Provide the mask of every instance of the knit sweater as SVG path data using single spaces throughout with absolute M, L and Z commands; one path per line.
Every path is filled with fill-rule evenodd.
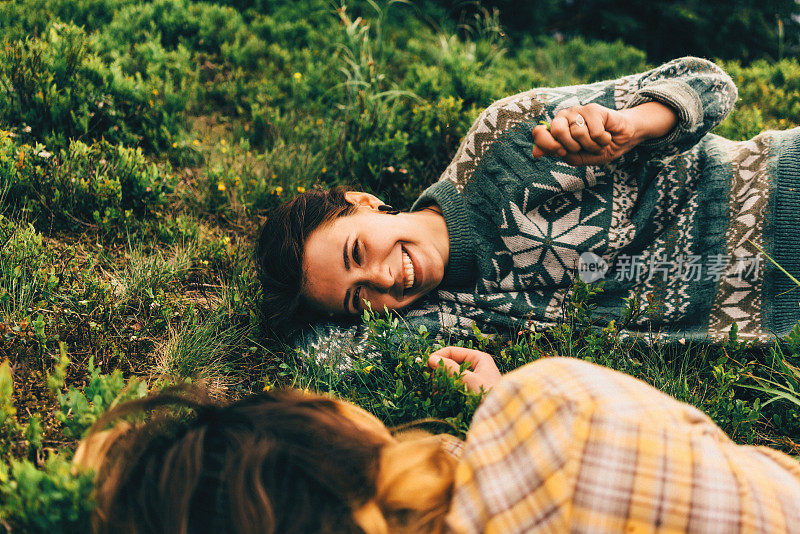
M 736 142 L 708 133 L 728 115 L 737 98 L 737 90 L 728 75 L 708 60 L 689 57 L 675 60 L 645 73 L 586 85 L 531 90 L 496 101 L 477 118 L 440 180 L 423 192 L 411 210 L 435 204 L 441 208 L 450 237 L 449 260 L 441 286 L 400 314 L 414 331 L 421 325 L 439 338 L 472 336 L 474 324 L 482 331 L 511 333 L 522 329 L 539 330 L 557 323 L 578 270 L 606 282 L 595 313 L 599 325 L 621 316 L 625 298 L 640 297 L 643 314 L 627 326 L 626 335 L 645 335 L 652 340 L 688 339 L 720 341 L 736 322 L 740 338 L 764 343 L 786 334 L 800 318 L 799 292 L 789 292 L 793 282 L 760 253 L 760 248 L 796 278 L 800 276 L 800 233 L 791 229 L 800 212 L 800 130 L 765 132 L 748 141 Z M 675 110 L 678 124 L 664 137 L 643 143 L 607 165 L 572 167 L 556 157 L 532 158 L 532 129 L 542 121 L 550 121 L 561 109 L 592 103 L 619 110 L 655 100 Z M 318 359 L 331 359 L 346 367 L 350 355 L 368 350 L 362 324 L 317 324 L 300 339 L 298 346 Z

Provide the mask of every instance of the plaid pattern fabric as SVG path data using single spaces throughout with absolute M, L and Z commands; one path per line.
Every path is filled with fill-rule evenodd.
M 770 448 L 736 445 L 705 414 L 627 375 L 576 359 L 546 358 L 509 374 L 493 389 L 475 415 L 457 471 L 453 502 L 446 521 L 450 531 L 459 533 L 586 532 L 599 533 L 690 532 L 700 533 L 765 532 L 800 532 L 800 463 Z

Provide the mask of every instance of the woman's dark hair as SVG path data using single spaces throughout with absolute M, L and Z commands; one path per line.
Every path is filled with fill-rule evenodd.
M 303 324 L 311 323 L 321 318 L 321 314 L 303 297 L 303 252 L 306 239 L 317 228 L 335 218 L 353 213 L 358 208 L 346 200 L 344 188 L 335 188 L 330 190 L 312 189 L 277 207 L 269 213 L 260 233 L 255 252 L 258 271 L 262 289 L 262 318 L 266 329 L 280 335 L 291 335 Z
M 346 417 L 335 400 L 290 390 L 265 393 L 225 406 L 219 406 L 194 390 L 182 388 L 121 405 L 101 418 L 76 454 L 76 464 L 97 469 L 97 532 L 160 533 L 180 534 L 212 532 L 251 533 L 364 532 L 354 519 L 354 511 L 375 497 L 381 450 L 386 441 L 378 435 L 371 435 Z M 134 427 L 124 422 L 107 431 L 97 431 L 122 416 L 146 412 L 152 417 Z

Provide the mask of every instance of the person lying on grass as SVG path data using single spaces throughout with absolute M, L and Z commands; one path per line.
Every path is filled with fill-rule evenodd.
M 800 468 L 796 460 L 770 448 L 736 445 L 704 414 L 627 375 L 576 359 L 554 357 L 537 360 L 500 378 L 490 355 L 469 349 L 449 347 L 432 355 L 428 365 L 453 367 L 466 360 L 475 366 L 465 377 L 471 389 L 493 386 L 476 412 L 464 442 L 450 436 L 433 436 L 422 432 L 394 435 L 372 415 L 353 405 L 337 399 L 289 390 L 269 392 L 223 406 L 186 391 L 174 390 L 118 406 L 99 420 L 77 451 L 75 464 L 96 470 L 96 532 L 188 534 L 205 532 L 256 533 L 519 533 L 740 532 L 769 533 L 800 532 Z M 143 423 L 118 423 L 108 431 L 103 429 L 124 415 L 148 416 Z
M 800 318 L 799 292 L 789 292 L 793 281 L 761 255 L 763 250 L 792 276 L 800 277 L 800 232 L 796 231 L 800 200 L 800 130 L 766 132 L 749 141 L 733 142 L 708 133 L 728 115 L 738 96 L 733 82 L 719 67 L 706 60 L 689 57 L 672 61 L 645 73 L 587 85 L 532 90 L 494 102 L 477 118 L 440 180 L 423 192 L 408 212 L 397 212 L 370 193 L 340 190 L 310 190 L 274 210 L 266 219 L 256 249 L 266 323 L 271 330 L 295 335 L 295 344 L 320 359 L 362 352 L 366 330 L 357 318 L 366 310 L 399 310 L 412 332 L 422 326 L 439 338 L 472 336 L 475 325 L 484 333 L 540 329 L 557 323 L 579 266 L 593 280 L 606 280 L 597 303 L 598 323 L 620 318 L 627 298 L 640 297 L 642 313 L 625 327 L 660 340 L 692 339 L 718 341 L 725 338 L 735 321 L 741 339 L 768 342 L 789 332 Z

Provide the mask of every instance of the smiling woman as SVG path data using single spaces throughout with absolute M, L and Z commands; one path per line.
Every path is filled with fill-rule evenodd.
M 400 309 L 406 307 L 439 285 L 442 281 L 449 254 L 449 243 L 446 222 L 437 208 L 430 208 L 408 213 L 388 214 L 380 209 L 383 205 L 379 199 L 367 193 L 347 192 L 344 197 L 358 208 L 348 216 L 334 219 L 311 232 L 305 243 L 303 258 L 303 267 L 305 284 L 303 292 L 308 300 L 323 310 L 348 314 L 359 314 L 368 302 L 376 309 Z
M 270 327 L 278 333 L 291 334 L 299 327 L 334 314 L 352 315 L 360 313 L 368 302 L 377 309 L 402 309 L 439 285 L 448 262 L 449 246 L 447 227 L 440 210 L 433 206 L 409 213 L 396 213 L 371 194 L 337 189 L 326 191 L 313 189 L 276 208 L 262 230 L 256 252 L 263 293 L 262 311 Z
M 278 208 L 266 221 L 257 249 L 269 328 L 287 331 L 312 325 L 296 343 L 319 359 L 367 350 L 365 328 L 352 318 L 369 302 L 373 310 L 398 309 L 413 330 L 423 326 L 436 337 L 471 336 L 475 325 L 483 332 L 512 332 L 551 326 L 558 321 L 572 284 L 586 258 L 595 260 L 606 285 L 596 304 L 599 324 L 622 316 L 626 298 L 647 295 L 644 312 L 629 326 L 631 334 L 646 333 L 649 338 L 722 341 L 736 321 L 740 338 L 765 342 L 787 333 L 800 319 L 798 303 L 789 278 L 762 258 L 762 248 L 795 278 L 800 277 L 800 234 L 796 230 L 800 185 L 800 131 L 766 132 L 747 142 L 733 142 L 709 133 L 730 113 L 738 94 L 729 76 L 710 61 L 692 57 L 675 60 L 648 72 L 581 86 L 535 89 L 497 101 L 479 116 L 439 181 L 424 191 L 407 213 L 391 214 L 378 198 L 364 193 L 311 191 Z M 331 315 L 350 316 L 350 321 L 329 322 Z

